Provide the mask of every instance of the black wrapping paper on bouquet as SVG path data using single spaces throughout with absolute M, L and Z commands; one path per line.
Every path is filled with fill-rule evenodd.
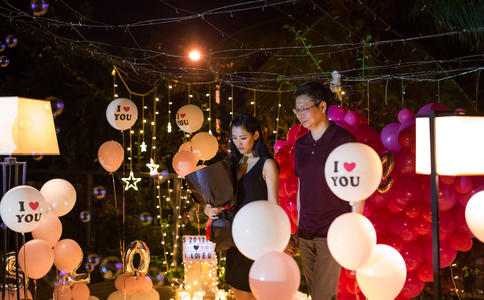
M 236 201 L 236 194 L 235 175 L 233 165 L 231 161 L 227 159 L 213 164 L 189 174 L 185 176 L 191 190 L 193 198 L 199 203 L 203 205 L 209 204 L 213 207 L 221 207 L 225 209 L 218 215 L 218 219 L 213 220 L 209 219 L 206 230 L 207 239 L 216 243 L 216 250 L 226 250 L 234 245 L 231 228 L 233 219 L 235 214 L 234 208 Z

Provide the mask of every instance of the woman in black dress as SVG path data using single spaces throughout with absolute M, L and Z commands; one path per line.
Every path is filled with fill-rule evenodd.
M 245 205 L 253 201 L 262 200 L 267 200 L 277 204 L 278 202 L 278 184 L 279 172 L 277 164 L 270 153 L 262 138 L 260 126 L 256 118 L 249 114 L 242 114 L 237 116 L 233 119 L 231 124 L 230 149 L 230 157 L 233 161 L 236 167 L 237 181 L 237 201 L 235 209 L 237 211 Z M 227 250 L 225 275 L 226 281 L 231 287 L 237 300 L 251 300 L 255 299 L 250 290 L 248 278 L 249 271 L 253 261 L 242 255 L 235 246 Z M 208 205 L 205 209 L 205 214 L 212 219 L 216 219 L 222 208 L 213 208 Z

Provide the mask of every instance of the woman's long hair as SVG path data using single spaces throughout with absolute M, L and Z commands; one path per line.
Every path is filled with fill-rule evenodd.
M 253 135 L 258 131 L 259 135 L 258 139 L 254 141 L 252 152 L 254 156 L 264 158 L 273 158 L 266 145 L 263 139 L 261 130 L 260 125 L 258 121 L 255 117 L 250 114 L 239 114 L 232 119 L 230 127 L 230 157 L 236 164 L 241 160 L 242 155 L 237 148 L 233 141 L 232 132 L 232 128 L 237 127 L 241 127 Z

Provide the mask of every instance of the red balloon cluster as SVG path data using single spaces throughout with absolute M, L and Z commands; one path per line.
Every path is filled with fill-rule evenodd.
M 366 298 L 361 291 L 358 285 L 356 278 L 356 272 L 342 268 L 338 285 L 338 290 L 337 299 L 344 300 L 366 299 Z
M 364 117 L 353 112 L 329 107 L 328 117 L 351 132 L 359 142 L 367 144 L 380 154 L 391 151 L 394 161 L 393 170 L 390 174 L 393 180 L 391 187 L 384 194 L 377 191 L 366 200 L 364 213 L 373 224 L 377 233 L 377 243 L 390 245 L 399 251 L 405 261 L 407 268 L 407 276 L 405 285 L 398 298 L 403 300 L 415 297 L 421 293 L 426 282 L 432 281 L 432 248 L 430 180 L 429 176 L 415 174 L 415 114 L 409 109 L 402 109 L 398 115 L 398 121 L 385 126 L 380 133 L 362 121 Z M 439 180 L 440 254 L 440 268 L 450 266 L 456 257 L 458 251 L 469 251 L 472 247 L 474 237 L 466 223 L 465 216 L 465 207 L 471 196 L 484 189 L 484 176 L 441 176 Z M 354 288 L 348 286 L 348 282 L 353 282 L 352 276 L 348 275 L 350 271 L 341 272 L 338 299 L 344 299 L 349 295 L 355 296 Z M 426 114 L 431 110 L 449 110 L 441 104 L 430 103 L 421 108 L 417 114 Z
M 275 153 L 275 157 L 274 157 L 278 164 L 280 169 L 279 182 L 279 204 L 285 211 L 289 217 L 291 224 L 291 233 L 295 233 L 297 226 L 297 200 L 298 180 L 294 173 L 294 148 L 296 140 L 310 132 L 299 123 L 290 128 L 287 134 L 287 141 L 277 140 L 274 146 Z

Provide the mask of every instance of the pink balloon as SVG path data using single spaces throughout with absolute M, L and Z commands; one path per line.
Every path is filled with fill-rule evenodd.
M 335 105 L 332 105 L 328 107 L 327 112 L 327 116 L 329 120 L 336 121 L 342 121 L 344 120 L 345 110 L 344 108 L 339 107 Z
M 58 242 L 61 236 L 62 232 L 62 224 L 58 217 L 53 212 L 49 212 L 45 214 L 40 225 L 36 229 L 32 231 L 32 235 L 34 239 L 45 240 L 52 248 Z
M 429 103 L 421 107 L 417 113 L 419 115 L 429 115 L 427 114 L 431 111 L 429 110 L 440 111 L 447 111 L 449 110 L 445 105 L 437 103 Z
M 58 242 L 55 246 L 53 250 L 54 250 L 54 263 L 57 268 L 65 272 L 72 272 L 75 268 L 79 266 L 82 261 L 83 254 L 81 248 L 78 243 L 71 239 L 63 239 Z
M 398 114 L 398 119 L 400 123 L 404 123 L 415 118 L 415 114 L 409 109 L 407 108 L 405 108 L 401 110 L 400 111 Z
M 346 123 L 347 122 L 341 121 L 334 121 L 335 124 L 340 127 L 345 129 L 350 132 L 352 131 L 352 130 L 351 126 Z
M 46 241 L 34 239 L 29 241 L 22 246 L 19 252 L 18 257 L 20 267 L 24 272 L 29 277 L 33 279 L 38 279 L 44 276 L 48 273 L 51 268 L 54 261 L 54 254 L 50 245 Z
M 71 288 L 67 285 L 59 285 L 55 287 L 54 292 L 54 299 L 59 300 L 70 300 L 72 299 L 72 295 Z
M 380 134 L 381 141 L 384 147 L 389 150 L 394 151 L 398 151 L 402 148 L 398 141 L 398 130 L 400 126 L 400 123 L 396 122 L 395 123 L 391 123 L 385 126 L 382 130 Z
M 282 252 L 271 251 L 263 255 L 252 264 L 249 274 L 249 283 L 251 290 L 256 298 L 259 300 L 273 300 L 276 294 L 279 300 L 292 300 L 292 299 L 298 288 L 300 283 L 300 272 L 297 264 L 293 258 Z
M 124 150 L 122 146 L 118 142 L 110 140 L 104 143 L 99 147 L 98 152 L 98 159 L 101 165 L 105 170 L 111 174 L 117 170 L 121 165 L 124 159 Z
M 184 143 L 179 147 L 178 152 L 183 151 L 187 151 L 191 152 L 192 150 L 192 143 L 190 142 L 186 142 Z
M 90 295 L 90 291 L 86 283 L 76 283 L 72 286 L 71 291 L 71 296 L 73 300 L 88 300 L 88 299 Z
M 464 194 L 465 194 L 471 191 L 473 186 L 473 182 L 471 178 L 468 176 L 459 176 L 454 183 L 455 190 L 459 193 Z
M 277 140 L 274 145 L 274 152 L 277 153 L 282 146 L 284 146 L 287 142 L 283 140 Z
M 198 163 L 198 159 L 194 153 L 187 151 L 181 151 L 177 153 L 176 153 L 173 158 L 172 165 L 175 171 L 179 176 L 183 177 L 192 172 L 195 171 L 197 163 Z
M 356 112 L 351 110 L 346 112 L 343 119 L 345 123 L 352 127 L 356 126 L 358 121 L 358 113 L 356 113 Z

